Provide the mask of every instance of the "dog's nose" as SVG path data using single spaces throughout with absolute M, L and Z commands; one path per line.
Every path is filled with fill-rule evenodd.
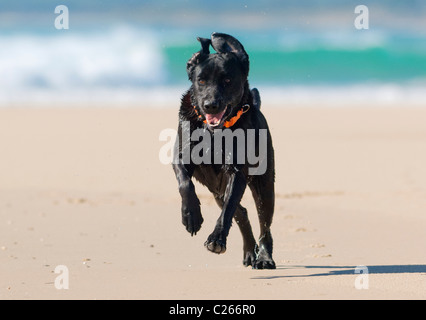
M 214 114 L 218 113 L 218 111 L 219 107 L 217 103 L 212 102 L 208 101 L 207 100 L 204 104 L 204 108 L 205 112 L 210 114 Z

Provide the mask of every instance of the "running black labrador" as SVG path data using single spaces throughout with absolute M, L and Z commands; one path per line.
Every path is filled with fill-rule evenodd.
M 273 216 L 275 199 L 274 188 L 275 175 L 273 146 L 267 123 L 260 110 L 260 98 L 257 89 L 250 90 L 248 81 L 249 65 L 249 58 L 244 48 L 238 40 L 228 34 L 212 33 L 211 39 L 199 38 L 202 49 L 195 53 L 187 63 L 187 73 L 192 85 L 182 98 L 179 114 L 179 126 L 175 149 L 173 165 L 182 199 L 182 221 L 188 232 L 194 235 L 200 230 L 203 220 L 200 209 L 200 204 L 191 178 L 193 177 L 208 188 L 212 192 L 217 203 L 221 209 L 221 213 L 214 229 L 204 244 L 209 251 L 216 253 L 225 253 L 226 243 L 233 217 L 237 223 L 243 236 L 243 264 L 258 269 L 275 269 L 275 264 L 272 257 L 272 238 L 270 228 Z M 259 246 L 255 241 L 246 209 L 239 204 L 248 184 L 251 191 L 257 208 L 260 226 Z M 231 146 L 223 143 L 224 131 L 231 134 Z M 253 157 L 249 157 L 250 151 L 258 155 L 258 163 L 253 163 Z M 209 50 L 210 45 L 217 52 L 212 54 Z M 234 140 L 242 135 L 246 140 Z M 201 136 L 204 148 L 199 146 Z M 251 171 L 261 167 L 265 170 Z M 214 143 L 206 140 L 214 138 Z M 265 133 L 263 141 L 261 133 Z M 241 149 L 244 154 L 241 158 Z

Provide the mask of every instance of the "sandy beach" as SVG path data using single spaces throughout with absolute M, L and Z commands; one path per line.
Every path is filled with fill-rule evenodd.
M 172 167 L 159 162 L 159 150 L 164 144 L 158 137 L 163 128 L 177 129 L 177 107 L 160 109 L 141 107 L 119 108 L 33 108 L 0 108 L 0 299 L 350 299 L 426 299 L 426 293 L 426 109 L 406 107 L 293 107 L 277 108 L 264 105 L 263 111 L 269 122 L 276 154 L 276 209 L 272 229 L 276 270 L 253 270 L 242 265 L 242 238 L 235 224 L 231 229 L 225 255 L 209 253 L 203 246 L 220 212 L 209 192 L 197 183 L 196 188 L 202 203 L 204 222 L 199 233 L 192 238 L 181 223 L 179 194 Z M 57 266 L 65 266 L 69 273 L 69 289 L 58 289 L 55 284 Z M 258 233 L 257 217 L 250 193 L 246 193 L 243 202 L 247 209 L 256 237 Z M 363 265 L 369 273 L 355 273 Z M 364 276 L 363 288 L 358 287 L 360 275 Z

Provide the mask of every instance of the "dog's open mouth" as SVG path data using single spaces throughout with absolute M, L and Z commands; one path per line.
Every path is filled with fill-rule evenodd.
M 216 127 L 220 125 L 225 114 L 227 110 L 227 106 L 222 112 L 215 114 L 205 114 L 205 118 L 207 123 L 210 127 Z

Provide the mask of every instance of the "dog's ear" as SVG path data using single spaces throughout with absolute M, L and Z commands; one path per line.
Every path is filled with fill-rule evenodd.
M 211 41 L 210 39 L 197 37 L 197 39 L 201 44 L 201 50 L 193 54 L 192 56 L 187 63 L 187 70 L 188 76 L 191 81 L 192 78 L 192 74 L 195 66 L 198 64 L 203 60 L 210 54 L 209 47 L 211 45 Z
M 214 32 L 211 36 L 211 44 L 215 51 L 219 53 L 232 52 L 236 54 L 242 63 L 242 65 L 247 75 L 249 71 L 249 58 L 242 44 L 235 38 L 227 34 Z
M 211 45 L 211 41 L 210 39 L 197 37 L 197 39 L 201 44 L 202 47 L 201 52 L 206 55 L 210 54 L 209 47 Z

